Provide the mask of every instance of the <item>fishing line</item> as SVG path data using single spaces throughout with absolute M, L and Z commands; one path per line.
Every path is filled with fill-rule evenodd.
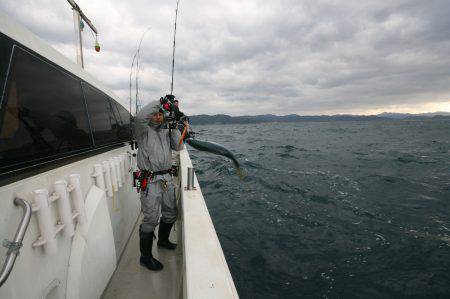
M 137 114 L 138 111 L 140 106 L 139 91 L 139 79 L 140 63 L 139 65 L 140 59 L 140 51 L 142 42 L 146 34 L 150 29 L 150 27 L 148 27 L 146 31 L 143 34 L 139 43 L 138 50 L 137 50 L 136 69 L 136 82 L 135 86 L 136 90 L 136 109 L 135 113 Z

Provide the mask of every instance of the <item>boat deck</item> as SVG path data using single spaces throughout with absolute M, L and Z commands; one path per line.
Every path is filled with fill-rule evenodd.
M 178 244 L 176 251 L 158 249 L 156 245 L 157 239 L 154 240 L 153 249 L 153 256 L 161 262 L 164 266 L 163 270 L 155 272 L 151 271 L 140 265 L 139 260 L 140 255 L 139 242 L 139 225 L 141 222 L 142 214 L 134 228 L 129 241 L 118 263 L 118 266 L 102 296 L 103 299 L 116 298 L 180 298 L 182 289 L 182 259 L 183 261 L 181 236 L 180 232 L 179 221 L 176 222 L 175 232 L 173 229 L 169 240 Z M 154 232 L 157 233 L 158 229 L 157 227 Z
M 239 298 L 230 272 L 205 202 L 197 178 L 193 176 L 194 188 L 186 190 L 188 167 L 193 167 L 187 150 L 183 149 L 174 158 L 174 163 L 179 162 L 180 167 L 179 176 L 174 178 L 179 214 L 174 229 L 171 233 L 170 240 L 178 244 L 176 251 L 160 250 L 154 243 L 153 250 L 153 256 L 163 263 L 164 269 L 158 272 L 153 272 L 139 265 L 140 254 L 139 245 L 139 225 L 143 216 L 141 214 L 133 230 L 132 234 L 107 287 L 103 293 L 102 298 L 106 299 L 113 298 L 205 298 Z

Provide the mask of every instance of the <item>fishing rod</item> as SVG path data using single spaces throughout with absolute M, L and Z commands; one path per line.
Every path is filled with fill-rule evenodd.
M 170 129 L 178 128 L 179 122 L 184 122 L 187 118 L 178 108 L 175 104 L 175 97 L 173 94 L 174 69 L 175 60 L 176 40 L 177 19 L 179 4 L 180 0 L 177 0 L 175 15 L 174 27 L 173 44 L 172 60 L 171 79 L 170 94 L 168 94 L 164 97 L 160 98 L 161 107 L 164 112 L 166 119 Z
M 174 60 L 175 56 L 176 40 L 177 19 L 178 9 L 179 4 L 179 0 L 177 0 L 177 4 L 175 14 L 174 30 L 173 47 L 172 63 L 171 82 L 171 88 L 170 95 L 173 95 L 173 87 L 174 69 Z
M 172 67 L 171 93 L 160 99 L 160 111 L 164 113 L 166 119 L 169 126 L 169 130 L 174 129 L 182 129 L 178 126 L 185 122 L 189 122 L 189 118 L 180 111 L 175 103 L 173 92 L 174 63 L 176 42 L 176 29 L 179 1 L 177 0 L 177 5 L 175 13 L 174 34 L 173 44 Z M 232 153 L 222 145 L 206 141 L 194 140 L 194 131 L 187 132 L 187 127 L 184 126 L 182 135 L 180 139 L 180 146 L 184 139 L 190 146 L 191 146 L 198 150 L 208 152 L 214 154 L 223 156 L 231 159 L 238 175 L 242 179 L 243 175 L 238 161 Z M 129 97 L 130 103 L 130 115 L 131 113 L 131 105 L 132 97 L 131 92 L 133 68 L 136 61 L 136 79 L 135 83 L 136 91 L 136 107 L 135 112 L 138 113 L 138 83 L 140 51 L 141 45 L 144 37 L 150 28 L 148 28 L 141 37 L 137 50 L 134 55 L 133 58 L 130 71 L 130 93 Z
M 143 39 L 145 35 L 150 29 L 150 27 L 148 27 L 141 37 L 136 52 L 134 53 L 132 61 L 130 70 L 129 83 L 129 101 L 130 121 L 129 119 L 130 127 L 130 132 L 133 137 L 134 135 L 133 123 L 132 108 L 132 80 L 133 68 L 136 60 L 136 62 L 137 66 L 140 56 L 140 50 Z M 135 114 L 137 114 L 138 110 L 138 86 L 136 83 L 136 89 L 135 108 Z M 136 68 L 136 82 L 137 84 L 138 80 L 139 70 L 140 69 Z M 132 148 L 134 148 L 134 144 L 132 141 Z
M 179 143 L 180 146 L 184 139 L 187 144 L 198 150 L 226 157 L 230 159 L 236 169 L 236 173 L 240 179 L 243 179 L 244 175 L 238 161 L 234 155 L 227 149 L 223 146 L 214 142 L 204 141 L 194 139 L 195 133 L 191 130 L 189 133 L 186 126 L 184 126 Z M 175 10 L 175 21 L 173 35 L 172 67 L 172 80 L 170 84 L 170 98 L 166 101 L 171 103 L 171 110 L 175 116 L 174 124 L 173 128 L 178 128 L 178 122 L 182 122 L 186 121 L 189 122 L 189 118 L 180 111 L 173 103 L 174 98 L 173 93 L 173 75 L 175 67 L 175 50 L 177 29 L 178 7 L 180 0 L 177 0 L 177 7 Z M 163 104 L 166 100 L 162 99 Z
M 135 103 L 135 114 L 137 114 L 138 108 L 138 87 L 137 82 L 138 84 L 139 68 L 138 70 L 139 65 L 140 51 L 142 42 L 146 34 L 150 29 L 150 27 L 148 27 L 143 33 L 138 44 L 137 50 L 136 51 L 133 57 L 131 66 L 130 70 L 129 87 L 129 98 L 130 114 L 132 114 L 132 109 L 131 105 L 132 101 L 132 96 L 131 92 L 132 88 L 132 80 L 133 68 L 136 61 L 136 73 L 135 78 L 136 76 L 136 82 L 135 86 L 136 90 Z
M 132 76 L 134 64 L 137 55 L 137 51 L 136 51 L 133 57 L 131 66 L 130 70 L 129 83 L 129 105 L 130 117 L 130 121 L 131 123 L 132 111 L 132 96 L 131 92 L 132 88 Z

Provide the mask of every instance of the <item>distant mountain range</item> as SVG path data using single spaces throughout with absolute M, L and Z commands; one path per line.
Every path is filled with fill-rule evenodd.
M 440 111 L 438 112 L 434 112 L 417 114 L 401 113 L 393 113 L 385 112 L 377 115 L 377 116 L 382 117 L 394 119 L 399 119 L 418 118 L 428 117 L 443 116 L 450 116 L 450 112 L 444 112 Z
M 190 116 L 190 120 L 192 124 L 245 124 L 271 122 L 318 122 L 341 121 L 367 121 L 390 120 L 409 120 L 422 119 L 439 118 L 450 119 L 450 112 L 439 112 L 416 114 L 392 113 L 385 112 L 377 115 L 330 115 L 308 116 L 302 116 L 295 114 L 280 116 L 270 114 L 251 116 L 231 116 L 222 114 L 214 115 L 198 115 Z

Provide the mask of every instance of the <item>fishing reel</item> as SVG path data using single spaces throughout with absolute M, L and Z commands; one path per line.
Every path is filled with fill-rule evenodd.
M 161 103 L 160 109 L 160 113 L 161 111 L 164 115 L 164 118 L 168 121 L 173 121 L 171 120 L 175 119 L 175 111 L 174 107 L 179 108 L 175 106 L 174 101 L 175 97 L 172 95 L 166 95 L 165 97 L 161 97 L 160 100 L 160 105 Z
M 166 95 L 165 97 L 161 97 L 160 100 L 161 105 L 160 110 L 164 115 L 164 127 L 170 129 L 177 129 L 183 131 L 184 126 L 184 122 L 189 122 L 189 118 L 185 114 L 179 110 L 178 106 L 175 103 L 175 95 Z

